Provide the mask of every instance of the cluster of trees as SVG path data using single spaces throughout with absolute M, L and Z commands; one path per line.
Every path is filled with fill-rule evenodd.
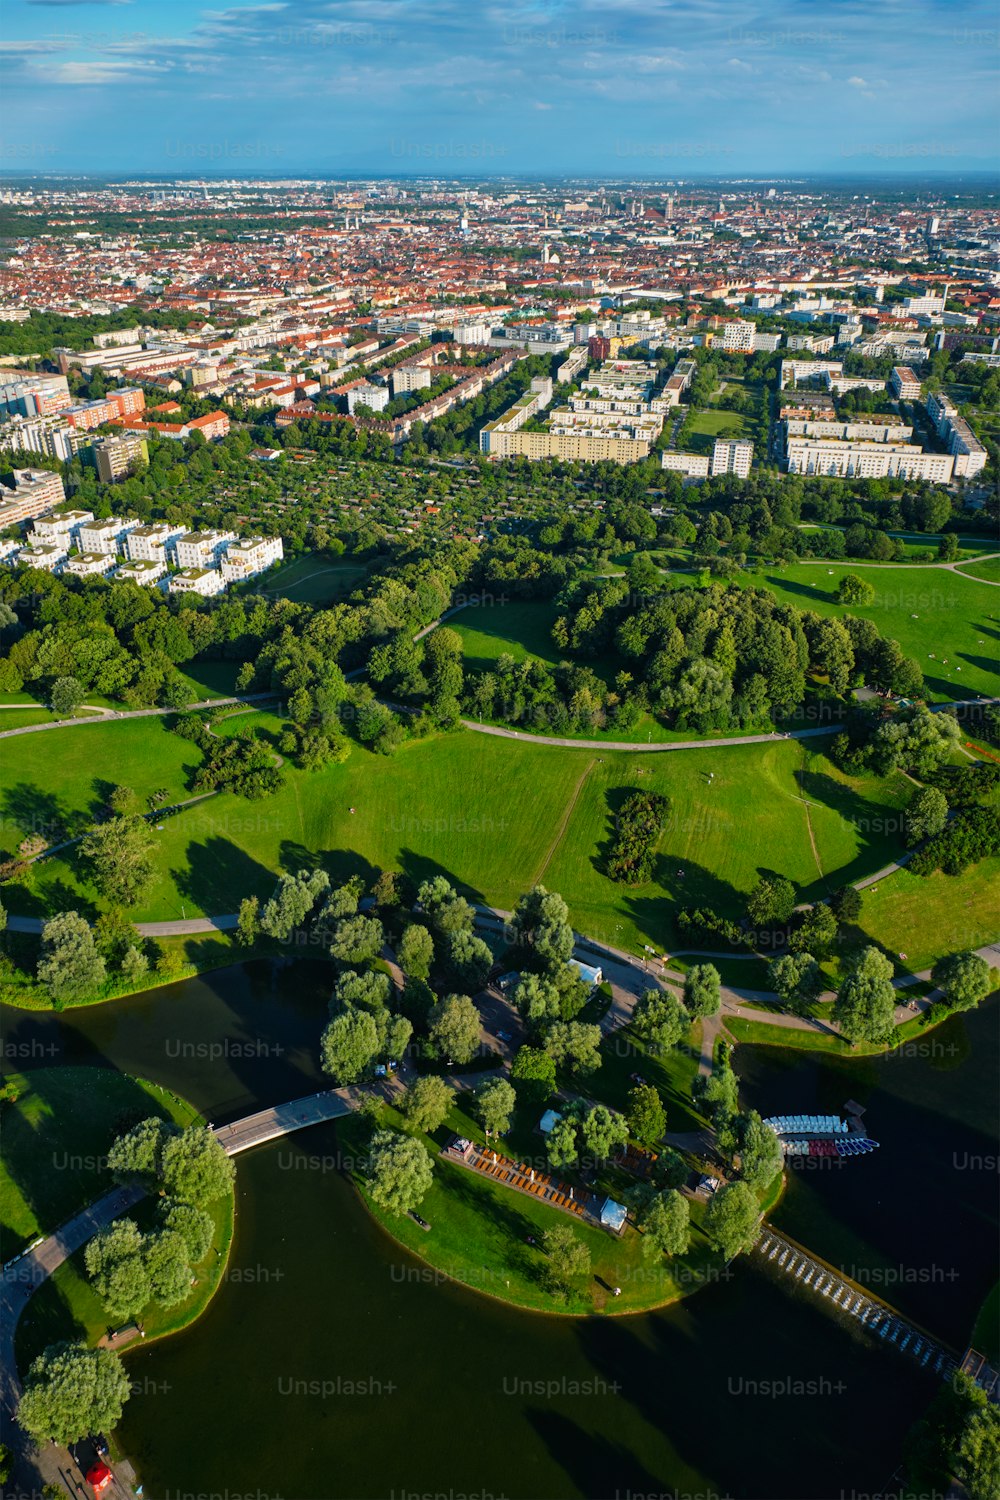
M 972 864 L 1000 852 L 1000 809 L 992 806 L 979 806 L 960 812 L 949 825 L 933 836 L 914 856 L 910 863 L 910 869 L 918 875 L 929 875 L 939 868 L 947 874 L 960 874 Z
M 232 735 L 218 734 L 199 714 L 180 715 L 174 726 L 175 733 L 196 745 L 204 757 L 194 776 L 193 789 L 196 793 L 227 790 L 251 800 L 258 800 L 279 791 L 284 781 L 272 751 L 258 736 L 253 725 L 243 725 Z
M 961 739 L 961 730 L 957 720 L 951 712 L 932 712 L 922 704 L 900 708 L 886 718 L 880 705 L 863 705 L 852 714 L 847 728 L 833 739 L 830 752 L 835 761 L 850 774 L 857 775 L 871 769 L 880 776 L 897 769 L 908 771 L 923 779 L 933 774 L 951 758 Z
M 640 884 L 652 878 L 655 849 L 664 826 L 669 805 L 667 797 L 654 793 L 637 791 L 627 796 L 615 819 L 615 832 L 607 863 L 607 873 L 611 879 L 624 884 Z
M 926 1414 L 914 1428 L 906 1444 L 905 1465 L 908 1484 L 914 1492 L 946 1494 L 957 1479 L 969 1500 L 993 1500 L 1000 1491 L 1000 1412 L 984 1391 L 962 1372 L 957 1372 L 936 1394 Z

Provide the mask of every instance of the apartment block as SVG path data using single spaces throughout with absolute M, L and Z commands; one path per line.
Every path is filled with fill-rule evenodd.
M 222 574 L 218 569 L 194 566 L 185 568 L 171 576 L 169 583 L 169 593 L 174 594 L 185 592 L 194 592 L 205 597 L 211 597 L 223 591 L 226 585 Z
M 114 576 L 119 579 L 145 586 L 155 584 L 167 574 L 166 562 L 161 559 L 144 558 L 127 561 L 119 565 Z
M 148 443 L 140 433 L 128 433 L 121 436 L 109 437 L 96 440 L 92 450 L 99 479 L 105 483 L 114 483 L 133 474 L 140 466 L 148 463 Z
M 59 570 L 67 556 L 67 548 L 61 544 L 41 544 L 22 548 L 18 554 L 17 560 L 19 564 L 45 571 L 54 572 Z
M 81 551 L 113 557 L 125 549 L 127 536 L 140 525 L 137 520 L 125 520 L 113 517 L 102 520 L 94 520 L 81 526 L 78 532 L 77 541 Z
M 14 470 L 4 481 L 4 487 L 0 492 L 0 521 L 4 527 L 42 516 L 47 510 L 65 502 L 65 491 L 61 477 L 57 474 L 44 470 Z
M 347 394 L 347 404 L 349 413 L 353 415 L 358 407 L 363 405 L 375 412 L 382 411 L 388 406 L 390 399 L 390 393 L 388 387 L 372 385 L 365 382 L 351 388 Z
M 261 573 L 283 558 L 283 539 L 254 536 L 239 539 L 229 544 L 220 560 L 221 575 L 225 583 L 239 582 Z
M 427 389 L 432 384 L 433 376 L 429 365 L 401 365 L 392 370 L 390 376 L 392 394 L 393 398 L 421 389 Z
M 726 352 L 745 353 L 752 353 L 754 348 L 754 337 L 756 330 L 753 322 L 740 320 L 724 324 L 722 347 Z
M 738 439 L 733 440 L 715 439 L 711 463 L 711 472 L 713 476 L 732 473 L 744 479 L 749 475 L 753 456 L 753 445 L 750 441 Z
M 63 571 L 80 577 L 99 576 L 108 572 L 115 566 L 115 556 L 100 552 L 80 551 L 67 558 Z
M 159 522 L 138 526 L 129 532 L 126 538 L 126 550 L 129 562 L 150 561 L 161 563 L 165 569 L 168 558 L 172 557 L 177 541 L 187 534 L 187 527 L 172 523 Z
M 903 443 L 870 443 L 790 437 L 787 442 L 788 472 L 836 477 L 881 478 L 887 477 L 927 481 L 933 483 L 949 483 L 953 476 L 955 461 L 953 455 L 930 453 L 917 446 Z
M 685 452 L 664 450 L 661 459 L 661 467 L 665 470 L 682 473 L 685 477 L 696 478 L 705 478 L 709 476 L 710 468 L 710 459 L 708 455 Z
M 178 538 L 174 547 L 178 567 L 184 570 L 213 568 L 226 550 L 228 544 L 236 541 L 235 533 L 217 530 L 208 530 L 199 532 L 193 532 Z
M 895 366 L 892 371 L 889 382 L 889 391 L 896 400 L 915 401 L 919 400 L 921 396 L 921 384 L 919 378 L 912 369 L 907 366 Z
M 71 542 L 75 542 L 82 527 L 94 519 L 93 512 L 86 510 L 69 510 L 36 519 L 28 535 L 30 542 L 34 545 L 65 544 L 67 551 Z

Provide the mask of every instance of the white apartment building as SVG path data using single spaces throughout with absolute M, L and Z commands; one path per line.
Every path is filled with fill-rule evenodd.
M 530 383 L 530 390 L 539 396 L 539 409 L 545 409 L 552 401 L 553 383 L 550 377 L 542 376 L 533 378 Z
M 0 497 L 5 525 L 37 517 L 53 507 L 65 502 L 65 492 L 62 479 L 58 474 L 43 470 L 13 470 L 9 482 L 5 481 L 6 487 L 0 490 Z
M 679 473 L 688 478 L 705 478 L 709 476 L 710 460 L 707 454 L 665 450 L 661 457 L 661 469 Z
M 158 558 L 146 558 L 127 561 L 118 566 L 114 576 L 119 579 L 145 586 L 155 584 L 166 575 L 167 569 L 162 556 Z
M 889 389 L 895 400 L 918 401 L 921 396 L 921 384 L 919 378 L 912 369 L 906 366 L 895 366 L 892 371 L 889 382 Z
M 988 460 L 988 453 L 967 422 L 961 417 L 953 404 L 945 395 L 934 393 L 928 399 L 926 407 L 928 415 L 942 441 L 947 443 L 948 451 L 954 458 L 954 477 L 972 477 L 985 467 Z
M 723 330 L 723 349 L 727 352 L 752 353 L 754 348 L 755 325 L 751 322 L 742 320 L 725 323 Z
M 19 550 L 19 543 L 13 539 L 4 539 L 0 538 L 0 563 L 6 563 L 13 564 Z
M 130 562 L 158 562 L 164 565 L 173 554 L 177 541 L 187 533 L 187 527 L 174 523 L 159 522 L 137 526 L 128 533 L 125 541 L 127 557 Z
M 171 576 L 169 583 L 169 592 L 173 594 L 185 592 L 195 592 L 205 597 L 211 597 L 223 591 L 226 585 L 222 574 L 218 569 L 202 567 L 187 567 Z
M 930 453 L 917 446 L 901 443 L 863 443 L 790 436 L 787 442 L 788 472 L 836 477 L 879 478 L 897 478 L 927 481 L 933 483 L 949 483 L 953 476 L 955 461 L 953 455 Z
M 39 544 L 23 548 L 18 555 L 18 563 L 31 567 L 51 572 L 59 570 L 67 555 L 67 547 L 59 543 Z
M 112 517 L 104 520 L 94 520 L 81 526 L 76 540 L 82 552 L 99 553 L 113 557 L 119 552 L 124 550 L 126 536 L 140 525 L 138 521 Z
M 388 406 L 390 399 L 390 393 L 388 387 L 372 385 L 367 383 L 363 383 L 348 390 L 347 397 L 348 412 L 353 415 L 359 405 L 364 405 L 374 412 L 382 411 Z
M 108 572 L 115 566 L 115 555 L 102 552 L 81 551 L 71 556 L 66 560 L 63 571 L 80 577 L 99 576 Z
M 867 420 L 860 418 L 856 420 L 848 421 L 802 418 L 786 419 L 785 424 L 785 436 L 836 440 L 853 442 L 898 443 L 911 442 L 913 434 L 912 426 L 899 422 L 892 422 L 883 417 L 873 417 Z
M 82 527 L 94 519 L 93 512 L 80 510 L 71 510 L 36 519 L 28 535 L 31 544 L 44 546 L 53 544 L 64 545 L 67 552 L 72 541 L 76 540 Z
M 216 565 L 229 544 L 237 540 L 235 533 L 217 530 L 207 530 L 199 532 L 191 532 L 177 539 L 174 549 L 177 566 L 184 570 L 212 568 Z
M 731 440 L 717 438 L 714 445 L 711 463 L 711 476 L 732 473 L 744 479 L 749 475 L 753 454 L 753 445 L 751 441 L 737 439 Z
M 812 381 L 817 379 L 824 380 L 829 376 L 840 377 L 843 371 L 843 362 L 824 360 L 785 360 L 781 362 L 780 381 L 781 387 Z
M 241 581 L 261 573 L 284 557 L 282 538 L 268 538 L 254 536 L 239 539 L 228 546 L 222 556 L 219 564 L 222 578 L 226 584 Z

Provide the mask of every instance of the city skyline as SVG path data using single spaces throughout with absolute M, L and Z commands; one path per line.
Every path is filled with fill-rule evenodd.
M 915 176 L 993 170 L 1000 159 L 981 131 L 995 93 L 998 32 L 993 9 L 984 4 L 844 5 L 825 16 L 803 2 L 737 13 L 710 0 L 687 0 L 680 5 L 535 5 L 475 12 L 450 2 L 427 7 L 421 0 L 350 0 L 344 4 L 176 5 L 166 12 L 146 0 L 20 0 L 8 7 L 4 57 L 10 106 L 0 148 L 0 170 L 200 175 L 571 175 L 673 178 L 826 174 Z M 926 103 L 934 91 L 933 125 Z

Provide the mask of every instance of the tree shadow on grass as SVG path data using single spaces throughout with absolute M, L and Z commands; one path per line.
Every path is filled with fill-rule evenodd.
M 44 790 L 33 783 L 21 781 L 4 790 L 2 804 L 3 829 L 11 838 L 13 851 L 23 838 L 37 835 L 51 844 L 60 842 L 89 826 L 89 815 L 83 811 L 70 809 L 57 794 Z
M 831 604 L 836 603 L 835 591 L 822 589 L 816 586 L 791 579 L 780 574 L 767 574 L 767 580 L 779 586 L 782 590 L 808 599 L 814 602 L 818 600 Z M 837 566 L 848 566 L 842 563 Z
M 400 849 L 399 865 L 403 873 L 418 885 L 437 876 L 443 876 L 460 894 L 477 903 L 485 903 L 485 897 L 479 889 L 462 880 L 448 869 L 435 860 L 410 849 Z
M 180 895 L 210 915 L 234 913 L 244 897 L 255 896 L 264 899 L 270 895 L 277 878 L 274 873 L 227 838 L 218 836 L 208 838 L 203 843 L 192 842 L 186 847 L 187 867 L 169 872 Z
M 847 864 L 828 874 L 829 881 L 835 885 L 842 885 L 873 872 L 873 864 L 886 864 L 903 853 L 904 811 L 887 804 L 876 804 L 848 785 L 821 771 L 797 770 L 794 776 L 803 796 L 833 811 L 856 830 L 861 847 L 858 852 Z M 802 899 L 809 899 L 810 894 L 826 895 L 826 882 L 818 879 L 802 889 Z
M 281 869 L 287 872 L 315 871 L 322 868 L 329 875 L 332 885 L 339 885 L 355 877 L 360 877 L 366 890 L 370 889 L 380 872 L 366 857 L 353 850 L 332 850 L 324 851 L 312 850 L 297 840 L 283 840 L 280 846 L 279 857 Z

